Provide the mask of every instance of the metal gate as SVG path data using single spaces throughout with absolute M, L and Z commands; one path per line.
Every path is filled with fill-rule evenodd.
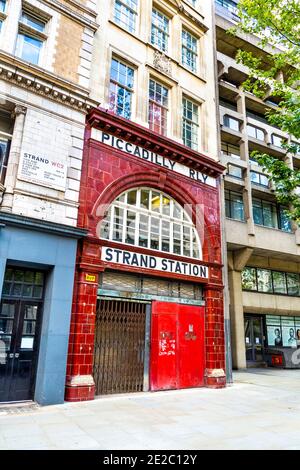
M 97 307 L 95 339 L 94 362 L 94 378 L 96 386 L 96 395 L 132 392 L 138 392 L 143 391 L 144 379 L 146 316 L 147 303 L 122 300 L 99 299 Z

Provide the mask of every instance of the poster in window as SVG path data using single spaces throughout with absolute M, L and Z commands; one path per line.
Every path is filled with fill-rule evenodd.
M 278 316 L 268 316 L 267 314 L 266 318 L 267 332 L 268 345 L 271 346 L 275 346 L 279 347 L 283 345 L 282 342 L 281 324 L 280 317 Z
M 296 316 L 296 326 L 295 324 L 296 328 L 296 339 L 297 347 L 300 347 L 300 318 L 297 318 Z
M 284 317 L 282 317 L 282 332 L 283 346 L 286 347 L 296 348 L 296 335 L 294 318 Z

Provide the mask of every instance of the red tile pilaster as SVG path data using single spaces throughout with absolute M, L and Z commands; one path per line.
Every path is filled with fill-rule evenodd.
M 222 388 L 226 386 L 225 359 L 225 347 L 224 324 L 223 301 L 223 286 L 208 284 L 204 289 L 204 293 L 206 305 L 206 320 L 205 324 L 206 348 L 206 361 L 205 382 L 207 387 L 214 388 Z
M 74 292 L 69 345 L 65 397 L 65 401 L 78 401 L 93 400 L 95 393 L 95 386 L 93 376 L 93 364 L 94 342 L 95 320 L 97 300 L 98 276 L 97 272 L 81 270 L 77 272 L 75 280 L 75 288 Z

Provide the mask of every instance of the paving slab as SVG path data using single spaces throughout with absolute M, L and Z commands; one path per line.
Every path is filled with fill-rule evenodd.
M 21 406 L 0 408 L 0 449 L 67 449 L 132 450 L 189 449 L 193 450 L 212 449 L 300 449 L 300 370 L 249 369 L 234 373 L 234 384 L 220 390 L 210 390 L 205 388 L 151 393 L 142 393 L 103 397 L 90 402 L 78 403 L 68 403 L 48 407 L 30 406 L 23 410 Z

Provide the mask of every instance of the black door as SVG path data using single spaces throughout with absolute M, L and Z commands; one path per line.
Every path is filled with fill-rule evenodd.
M 34 387 L 39 341 L 42 302 L 21 300 L 6 300 L 2 299 L 0 309 L 0 402 L 18 401 L 29 400 L 33 399 Z
M 245 316 L 245 335 L 246 357 L 247 362 L 264 362 L 264 345 L 263 322 L 263 318 L 258 316 Z

